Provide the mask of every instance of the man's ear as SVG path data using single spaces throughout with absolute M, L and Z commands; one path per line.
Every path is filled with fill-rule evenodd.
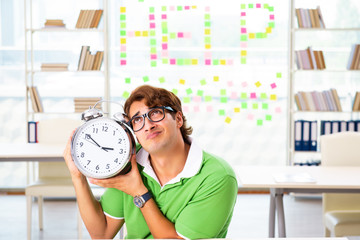
M 175 118 L 177 125 L 179 128 L 183 126 L 183 117 L 181 112 L 180 111 L 176 113 Z

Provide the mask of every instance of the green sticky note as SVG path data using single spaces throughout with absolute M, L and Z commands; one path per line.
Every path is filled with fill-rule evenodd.
M 169 63 L 169 59 L 165 58 L 163 58 L 162 61 L 163 64 L 168 64 Z
M 125 78 L 125 83 L 130 84 L 131 82 L 131 78 Z
M 226 89 L 220 89 L 220 95 L 222 96 L 226 95 Z
M 206 81 L 207 80 L 204 79 L 200 80 L 200 84 L 203 86 L 204 85 L 206 85 Z
M 265 120 L 270 121 L 272 120 L 272 116 L 270 115 L 266 115 L 265 118 Z
M 248 4 L 248 8 L 250 9 L 254 7 L 253 4 Z
M 151 47 L 150 49 L 150 53 L 155 54 L 156 54 L 156 47 Z
M 178 94 L 178 90 L 176 89 L 172 89 L 172 91 L 176 96 Z
M 241 105 L 242 110 L 243 109 L 247 109 L 247 103 L 246 102 L 242 102 Z
M 245 26 L 246 24 L 246 20 L 242 19 L 241 21 L 240 19 L 240 24 L 241 26 Z
M 186 89 L 186 91 L 187 95 L 191 95 L 193 92 L 191 88 L 190 88 Z
M 183 9 L 183 7 L 181 6 L 177 6 L 177 11 L 182 11 Z
M 184 65 L 191 65 L 191 59 L 187 59 L 189 58 L 185 59 L 184 60 Z
M 220 102 L 223 103 L 227 103 L 228 99 L 228 97 L 220 97 Z
M 219 116 L 225 116 L 225 110 L 223 109 L 219 109 L 218 114 L 219 112 Z
M 168 32 L 168 28 L 162 28 L 162 32 L 163 34 L 167 34 Z
M 265 93 L 261 93 L 260 95 L 260 99 L 267 99 L 267 94 Z
M 263 7 L 264 9 L 268 9 L 269 7 L 269 5 L 268 4 L 264 4 Z
M 124 14 L 120 14 L 120 21 L 126 21 L 126 15 Z
M 247 99 L 247 93 L 243 92 L 242 92 L 240 96 L 241 99 Z
M 208 36 L 204 38 L 204 41 L 206 44 L 210 44 L 211 42 L 211 37 Z
M 156 39 L 150 39 L 150 45 L 154 46 L 155 44 L 156 46 Z
M 207 27 L 211 27 L 211 22 L 209 21 L 205 21 L 204 26 Z
M 210 14 L 205 14 L 204 18 L 205 16 L 205 20 L 210 20 Z
M 269 6 L 268 9 L 271 13 L 272 12 L 274 11 L 274 7 L 273 6 Z
M 127 53 L 123 52 L 121 53 L 120 54 L 121 59 L 122 58 L 126 58 L 126 54 Z
M 184 64 L 184 59 L 178 59 L 177 58 L 176 63 L 178 66 L 183 66 Z
M 248 39 L 246 34 L 241 34 L 240 41 L 247 41 Z
M 154 7 L 149 7 L 149 11 L 150 13 L 154 13 Z
M 128 98 L 130 95 L 130 93 L 126 91 L 124 91 L 122 95 L 123 98 Z
M 263 34 L 261 33 L 255 33 L 255 37 L 259 39 L 263 38 Z
M 165 83 L 165 78 L 164 77 L 160 77 L 159 80 L 160 83 Z
M 178 35 L 174 32 L 173 32 L 171 33 L 170 34 L 170 39 L 176 39 L 176 35 Z
M 127 28 L 126 27 L 126 23 L 125 22 L 121 22 L 120 24 L 120 28 L 123 29 Z
M 246 58 L 245 57 L 241 57 L 241 64 L 246 64 Z
M 120 36 L 126 36 L 126 31 L 125 30 L 121 30 L 120 32 Z
M 257 121 L 257 125 L 260 126 L 264 125 L 263 124 L 263 120 L 262 119 L 258 119 Z
M 167 28 L 168 26 L 167 27 L 167 22 L 165 21 L 161 23 L 161 27 L 163 28 Z
M 183 97 L 183 102 L 186 103 L 190 103 L 191 99 L 190 97 Z
M 246 9 L 246 4 L 241 4 L 241 9 Z
M 214 59 L 213 61 L 213 65 L 219 65 L 219 60 L 218 59 Z
M 258 109 L 258 103 L 253 103 L 252 108 L 254 109 Z
M 162 6 L 161 10 L 162 8 L 162 11 L 167 11 L 167 7 L 166 6 Z
M 151 67 L 156 67 L 157 66 L 157 62 L 154 60 L 152 60 L 151 63 Z
M 267 110 L 268 108 L 268 103 L 262 103 L 262 109 Z
M 203 90 L 198 90 L 197 93 L 197 95 L 202 97 L 204 92 Z
M 280 72 L 276 73 L 276 77 L 279 78 L 283 77 L 282 76 L 282 74 L 283 73 Z
M 144 76 L 143 79 L 144 82 L 148 82 L 149 81 L 149 77 L 148 76 Z
M 204 98 L 205 102 L 208 102 L 212 101 L 212 97 L 210 96 L 205 96 Z
M 274 28 L 275 27 L 275 23 L 273 22 L 269 22 L 268 25 L 269 27 Z
M 149 33 L 151 37 L 152 35 L 152 37 L 156 35 L 156 34 L 155 30 L 150 30 Z

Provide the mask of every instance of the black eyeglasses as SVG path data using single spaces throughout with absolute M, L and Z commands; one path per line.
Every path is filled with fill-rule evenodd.
M 146 113 L 142 115 L 138 116 L 136 115 L 130 119 L 130 120 L 127 124 L 131 126 L 134 132 L 140 131 L 144 126 L 145 124 L 145 117 L 146 117 L 152 122 L 158 122 L 162 121 L 165 117 L 165 110 L 172 111 L 170 112 L 175 112 L 171 107 L 167 106 L 159 106 L 161 107 L 156 107 L 152 108 Z

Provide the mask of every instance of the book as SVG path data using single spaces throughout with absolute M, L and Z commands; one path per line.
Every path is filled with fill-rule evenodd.
M 352 111 L 360 111 L 360 93 L 358 90 L 355 95 L 353 104 Z
M 31 89 L 34 95 L 35 101 L 37 106 L 38 112 L 44 112 L 44 110 L 41 98 L 40 97 L 39 92 L 36 86 L 32 86 Z
M 307 172 L 301 172 L 299 173 L 281 173 L 273 174 L 273 178 L 276 183 L 316 183 L 316 179 L 311 175 Z
M 32 107 L 34 113 L 35 112 L 39 112 L 39 108 L 38 108 L 34 94 L 34 90 L 33 92 L 32 87 L 28 87 L 27 89 L 29 93 Z
M 81 49 L 78 65 L 78 71 L 80 71 L 84 69 L 84 65 L 87 52 L 90 50 L 90 46 L 82 46 Z
M 33 121 L 29 121 L 28 124 L 28 143 L 36 143 L 38 142 L 37 135 L 37 126 L 38 122 Z
M 63 20 L 59 19 L 47 19 L 45 23 L 44 22 L 44 27 L 47 28 L 65 28 L 65 23 L 64 25 Z
M 41 71 L 68 71 L 68 65 L 70 64 L 66 63 L 42 63 L 41 66 Z
M 98 9 L 96 10 L 80 10 L 80 11 L 77 22 L 76 23 L 75 28 L 81 29 L 82 28 L 97 28 L 101 19 L 103 12 L 103 10 L 102 9 Z

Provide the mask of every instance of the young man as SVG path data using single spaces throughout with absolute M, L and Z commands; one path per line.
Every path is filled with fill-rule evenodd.
M 180 100 L 172 93 L 166 90 L 145 85 L 135 89 L 125 103 L 124 109 L 128 119 L 128 123 L 134 131 L 140 146 L 137 154 L 131 157 L 132 170 L 124 175 L 120 175 L 107 179 L 88 179 L 92 183 L 107 188 L 99 202 L 94 198 L 85 177 L 78 171 L 72 160 L 70 152 L 70 140 L 64 152 L 64 158 L 70 170 L 76 191 L 78 204 L 82 218 L 92 238 L 113 238 L 126 221 L 127 237 L 140 239 L 147 238 L 183 238 L 187 239 L 208 238 L 225 238 L 232 215 L 238 188 L 235 175 L 230 166 L 223 160 L 211 155 L 199 148 L 189 136 L 192 132 L 192 128 L 186 126 L 186 120 L 183 114 Z

